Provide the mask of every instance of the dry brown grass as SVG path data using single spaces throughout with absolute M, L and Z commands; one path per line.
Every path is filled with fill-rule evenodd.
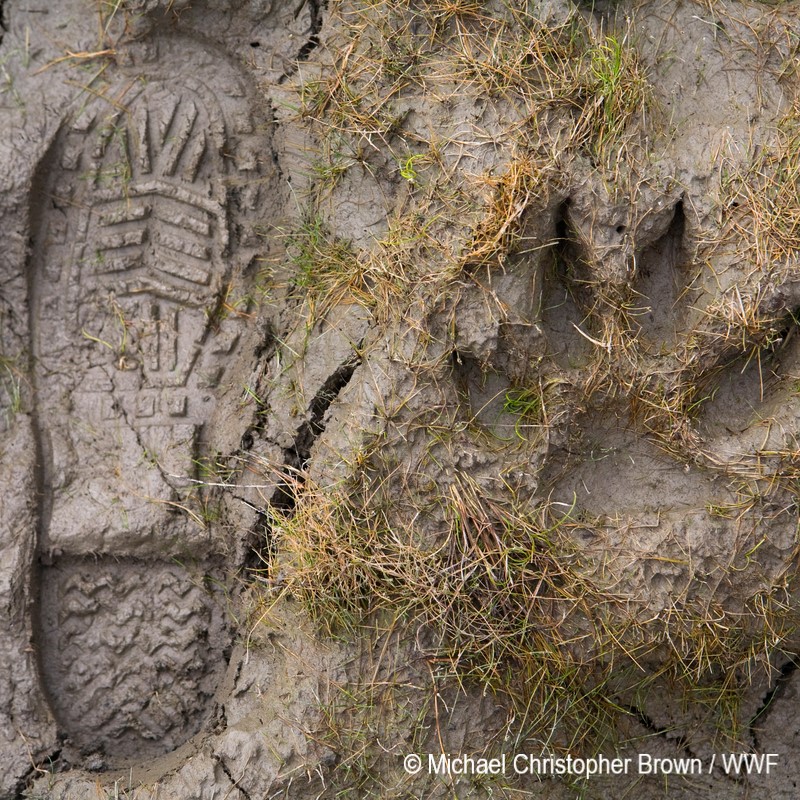
M 477 684 L 507 698 L 520 716 L 520 728 L 550 732 L 552 746 L 575 747 L 609 734 L 615 716 L 632 693 L 640 697 L 658 680 L 682 687 L 689 702 L 707 704 L 719 717 L 720 729 L 742 733 L 733 711 L 757 669 L 769 675 L 783 644 L 797 629 L 797 614 L 787 583 L 751 597 L 746 614 L 705 606 L 690 597 L 676 598 L 664 614 L 646 614 L 640 600 L 606 587 L 589 566 L 570 533 L 602 524 L 572 510 L 545 503 L 534 507 L 489 496 L 467 474 L 459 473 L 437 503 L 445 524 L 436 536 L 431 534 L 430 499 L 415 509 L 411 490 L 404 494 L 402 514 L 387 500 L 379 475 L 370 469 L 371 480 L 361 471 L 355 481 L 326 489 L 306 483 L 298 492 L 298 503 L 292 514 L 276 520 L 275 531 L 284 582 L 275 590 L 299 597 L 328 636 L 361 638 L 378 615 L 424 642 L 423 652 L 458 683 Z
M 737 244 L 737 254 L 751 266 L 749 272 L 759 270 L 772 276 L 796 261 L 800 250 L 800 106 L 796 102 L 778 122 L 771 141 L 754 151 L 749 164 L 744 167 L 732 162 L 723 180 L 720 195 L 720 242 Z

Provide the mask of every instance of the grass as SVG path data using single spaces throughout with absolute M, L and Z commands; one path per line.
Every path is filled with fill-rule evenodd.
M 358 492 L 349 487 L 327 495 L 311 487 L 305 489 L 291 519 L 281 520 L 279 548 L 287 560 L 288 592 L 305 599 L 312 614 L 334 636 L 353 636 L 373 613 L 389 613 L 409 626 L 424 625 L 433 643 L 432 651 L 452 675 L 496 689 L 508 688 L 511 667 L 519 670 L 513 684 L 519 689 L 537 686 L 538 714 L 545 719 L 565 702 L 576 707 L 585 705 L 586 714 L 576 716 L 594 724 L 603 699 L 584 685 L 580 644 L 584 636 L 560 630 L 554 620 L 589 611 L 580 578 L 570 570 L 571 557 L 567 543 L 557 544 L 558 532 L 564 521 L 526 515 L 517 509 L 503 509 L 480 497 L 465 475 L 440 502 L 447 522 L 447 534 L 437 541 L 427 541 L 424 532 L 410 528 L 401 530 L 390 522 L 388 512 L 352 502 Z M 602 597 L 605 605 L 615 598 Z
M 638 115 L 644 115 L 652 104 L 652 94 L 646 75 L 635 54 L 625 38 L 608 35 L 593 44 L 589 50 L 588 86 L 594 99 L 594 107 L 590 107 L 589 121 L 593 151 L 601 158 L 605 150 L 613 149 L 615 143 L 622 141 L 627 129 Z
M 333 303 L 341 301 L 343 294 L 362 289 L 362 275 L 355 255 L 347 242 L 337 239 L 333 236 L 320 215 L 305 220 L 287 236 L 287 247 L 294 269 L 293 284 L 312 295 Z
M 505 393 L 502 410 L 519 418 L 515 424 L 515 433 L 521 440 L 525 439 L 521 427 L 528 425 L 541 425 L 544 420 L 544 404 L 542 392 L 538 388 L 512 388 Z
M 737 357 L 757 361 L 772 354 L 795 324 L 790 303 L 774 301 L 775 288 L 790 284 L 800 248 L 800 108 L 795 100 L 779 117 L 771 128 L 763 131 L 760 140 L 734 146 L 720 153 L 719 185 L 716 197 L 716 219 L 700 242 L 695 256 L 699 269 L 694 281 L 700 285 L 709 278 L 717 288 L 710 301 L 706 301 L 682 356 L 686 403 L 690 401 L 692 387 L 702 388 L 714 371 L 714 365 L 724 365 Z M 732 282 L 726 275 L 734 267 L 742 275 Z
M 405 632 L 445 684 L 504 698 L 521 739 L 529 733 L 557 749 L 595 748 L 648 692 L 664 692 L 713 719 L 723 738 L 740 741 L 747 731 L 741 701 L 755 679 L 774 679 L 775 662 L 796 638 L 797 610 L 789 574 L 768 574 L 764 534 L 772 503 L 789 508 L 799 488 L 797 445 L 738 455 L 736 464 L 717 457 L 701 424 L 723 372 L 739 357 L 768 360 L 792 327 L 765 288 L 772 277 L 784 282 L 797 249 L 797 112 L 795 108 L 745 170 L 730 168 L 719 198 L 718 238 L 747 259 L 753 280 L 724 285 L 711 260 L 712 239 L 686 254 L 686 288 L 680 299 L 695 316 L 674 351 L 647 346 L 632 246 L 602 249 L 605 222 L 580 227 L 580 212 L 567 208 L 570 176 L 591 177 L 594 209 L 635 208 L 649 189 L 645 145 L 659 112 L 630 19 L 596 28 L 577 12 L 545 24 L 526 7 L 434 0 L 425 2 L 330 4 L 333 60 L 307 69 L 298 87 L 297 120 L 314 140 L 302 215 L 286 238 L 294 290 L 322 317 L 331 306 L 356 302 L 371 309 L 374 350 L 364 360 L 376 373 L 375 438 L 360 437 L 360 449 L 335 452 L 337 481 L 292 474 L 293 508 L 273 510 L 279 580 L 269 590 L 300 598 L 325 634 L 347 641 L 362 640 L 377 626 Z M 624 550 L 632 566 L 648 560 L 673 570 L 673 593 L 661 601 L 614 569 L 615 546 L 581 544 L 638 541 L 634 523 L 612 507 L 604 516 L 554 502 L 543 482 L 543 467 L 558 448 L 586 457 L 574 428 L 601 417 L 663 455 L 665 463 L 726 487 L 699 507 L 731 540 L 729 559 L 708 576 L 682 551 L 679 529 L 663 552 Z M 531 373 L 500 394 L 504 412 L 517 417 L 514 448 L 481 435 L 452 375 L 462 315 L 482 303 L 488 308 L 481 321 L 498 341 L 492 365 L 464 350 L 477 369 L 500 371 L 513 346 L 508 330 L 516 323 L 536 358 L 528 359 Z M 344 705 L 329 714 L 351 794 L 367 797 L 385 771 L 373 759 L 362 729 L 374 730 L 388 700 L 370 683 L 344 686 Z M 537 293 L 542 263 L 557 256 L 564 264 L 555 279 L 574 300 L 587 355 L 579 365 L 560 368 L 548 350 L 559 345 L 538 317 L 512 322 L 525 297 L 502 292 L 515 279 Z M 335 204 L 350 192 L 349 175 L 377 188 L 385 215 L 370 241 L 350 239 Z M 468 117 L 467 133 L 451 124 L 465 110 L 486 106 L 502 121 Z M 719 282 L 718 302 L 691 308 L 704 282 Z M 638 457 L 636 448 L 610 448 L 599 431 L 596 451 Z M 522 435 L 529 424 L 542 430 L 541 438 Z M 612 224 L 620 238 L 631 220 Z
M 513 493 L 511 504 L 490 496 L 468 474 L 458 473 L 435 503 L 442 523 L 433 536 L 430 513 L 418 506 L 410 521 L 396 510 L 393 497 L 414 508 L 413 495 L 399 493 L 392 475 L 381 476 L 373 469 L 361 471 L 344 484 L 324 489 L 306 480 L 292 514 L 280 519 L 276 528 L 285 578 L 281 591 L 302 599 L 313 618 L 329 635 L 346 640 L 363 637 L 377 616 L 424 639 L 427 653 L 456 684 L 476 685 L 507 698 L 517 713 L 519 728 L 550 732 L 549 747 L 571 749 L 591 748 L 612 734 L 615 719 L 625 712 L 628 695 L 643 696 L 662 681 L 682 687 L 688 703 L 707 706 L 718 718 L 718 728 L 732 736 L 743 734 L 737 702 L 758 669 L 768 675 L 784 641 L 795 631 L 798 617 L 787 583 L 755 594 L 748 600 L 748 615 L 702 606 L 690 596 L 675 599 L 664 615 L 650 615 L 637 599 L 604 584 L 574 540 L 571 532 L 607 523 L 546 503 L 531 507 Z M 755 552 L 752 548 L 735 561 L 737 569 L 747 570 Z M 512 401 L 519 410 L 530 410 L 531 397 L 522 395 Z
M 372 671 L 375 677 L 373 681 L 362 683 L 329 683 L 321 700 L 320 723 L 307 735 L 337 754 L 337 761 L 329 785 L 335 786 L 336 798 L 378 798 L 396 795 L 408 780 L 398 768 L 406 751 L 419 752 L 424 748 L 425 733 L 431 704 L 430 693 L 426 686 L 428 676 L 420 672 L 419 665 L 399 664 L 389 655 L 385 663 L 368 662 L 364 667 Z M 394 630 L 376 626 L 369 639 L 375 650 L 399 651 L 403 644 Z M 416 732 L 410 742 L 406 737 L 407 729 Z M 375 741 L 381 741 L 381 747 L 375 747 Z
M 743 167 L 733 165 L 722 184 L 720 203 L 724 239 L 739 243 L 740 254 L 753 261 L 754 266 L 769 272 L 781 269 L 800 252 L 800 141 L 800 107 L 796 102 L 778 122 L 771 141 L 753 153 L 750 164 Z
M 0 389 L 4 395 L 3 414 L 8 426 L 23 409 L 22 389 L 23 383 L 23 374 L 14 360 L 6 358 L 0 356 Z
M 408 2 L 390 7 L 383 3 L 332 4 L 331 12 L 345 57 L 322 71 L 311 70 L 299 87 L 298 114 L 319 142 L 319 152 L 309 154 L 313 196 L 293 239 L 309 237 L 308 223 L 320 214 L 319 198 L 329 198 L 348 171 L 357 170 L 376 179 L 390 164 L 413 194 L 414 212 L 387 213 L 390 232 L 369 255 L 359 256 L 361 281 L 356 266 L 336 258 L 343 283 L 357 283 L 366 303 L 386 309 L 388 297 L 401 304 L 414 295 L 418 282 L 446 284 L 464 264 L 501 260 L 514 245 L 521 209 L 548 198 L 559 164 L 585 152 L 615 173 L 615 162 L 635 138 L 653 101 L 628 28 L 618 36 L 598 35 L 577 12 L 558 26 L 547 26 L 523 8 L 501 6 L 493 10 L 470 1 L 433 3 L 424 12 Z M 469 180 L 453 158 L 460 145 L 448 118 L 432 118 L 425 131 L 411 118 L 409 102 L 421 90 L 437 97 L 444 108 L 488 96 L 508 115 L 499 156 L 491 171 Z M 299 281 L 308 280 L 307 264 L 297 263 Z M 339 291 L 340 282 L 331 281 L 330 292 Z
M 399 165 L 399 172 L 402 179 L 412 184 L 416 184 L 419 176 L 415 165 L 420 162 L 425 162 L 426 154 L 418 153 L 401 159 Z

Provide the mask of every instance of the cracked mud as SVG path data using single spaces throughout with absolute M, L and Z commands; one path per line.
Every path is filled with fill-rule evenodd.
M 706 759 L 717 750 L 780 754 L 779 774 L 583 782 L 585 797 L 795 797 L 800 729 L 795 720 L 800 611 L 796 596 L 800 439 L 799 95 L 796 71 L 800 14 L 796 2 L 651 2 L 412 3 L 126 0 L 118 4 L 65 0 L 56 7 L 6 0 L 0 10 L 0 591 L 0 798 L 261 798 L 574 796 L 575 785 L 509 777 L 473 782 L 402 773 L 405 754 L 552 750 L 585 754 L 612 741 L 617 753 Z

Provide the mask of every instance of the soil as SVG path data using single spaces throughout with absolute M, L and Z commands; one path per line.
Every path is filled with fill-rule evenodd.
M 525 13 L 499 2 L 429 0 L 399 4 L 199 0 L 5 0 L 0 6 L 0 800 L 104 798 L 535 797 L 795 798 L 800 780 L 796 602 L 800 348 L 796 177 L 800 4 L 738 1 L 530 2 Z M 691 777 L 637 772 L 618 776 L 440 775 L 403 770 L 409 753 L 489 756 L 549 753 L 700 760 L 705 769 Z M 531 101 L 536 37 L 549 29 L 594 43 L 586 85 L 559 102 Z M 510 590 L 497 622 L 520 647 L 486 645 L 504 567 L 490 554 L 518 520 L 546 513 L 552 523 L 526 554 L 525 601 Z M 551 710 L 543 698 L 561 696 L 534 667 L 550 656 L 529 643 L 545 641 L 581 673 L 582 701 L 603 691 L 606 717 L 583 728 L 584 705 Z M 340 542 L 342 509 L 361 496 L 387 527 L 375 540 Z M 741 776 L 707 768 L 719 753 L 777 754 L 776 768 Z M 454 627 L 444 588 L 452 580 L 470 588 L 469 631 Z M 495 63 L 507 41 L 486 38 L 495 22 L 525 57 Z M 417 554 L 421 584 L 411 582 L 395 554 Z M 619 44 L 636 55 L 621 71 L 605 60 Z M 423 567 L 462 554 L 458 576 Z M 607 639 L 597 621 L 606 611 L 624 633 Z M 604 96 L 598 74 L 605 69 L 620 83 Z M 624 91 L 638 92 L 630 110 L 613 105 Z M 531 578 L 540 558 L 559 574 Z M 453 56 L 473 50 L 482 68 Z M 570 606 L 577 585 L 587 601 Z

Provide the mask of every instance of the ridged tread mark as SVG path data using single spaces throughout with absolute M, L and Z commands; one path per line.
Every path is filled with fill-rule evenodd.
M 224 308 L 233 279 L 240 281 L 256 250 L 252 227 L 266 212 L 260 158 L 269 137 L 256 125 L 238 71 L 190 41 L 159 40 L 141 46 L 142 68 L 125 67 L 116 88 L 123 100 L 91 99 L 78 117 L 65 125 L 36 174 L 31 217 L 34 239 L 29 284 L 38 474 L 40 568 L 31 580 L 40 602 L 37 610 L 40 677 L 73 761 L 81 755 L 103 753 L 109 762 L 132 762 L 157 756 L 180 745 L 202 726 L 227 657 L 230 640 L 220 595 L 197 584 L 212 567 L 216 543 L 202 536 L 206 564 L 196 569 L 169 562 L 171 553 L 184 552 L 192 545 L 176 538 L 188 530 L 183 515 L 141 503 L 126 508 L 118 496 L 130 487 L 169 505 L 175 491 L 169 472 L 152 454 L 153 442 L 193 459 L 201 428 L 214 408 L 214 392 L 238 342 L 242 318 Z M 127 447 L 126 456 L 158 467 L 128 464 L 135 474 L 114 475 L 115 459 Z M 117 558 L 115 552 L 144 552 L 152 550 L 144 559 Z M 101 497 L 96 509 L 77 496 L 90 485 L 86 499 Z M 165 63 L 180 66 L 162 78 Z M 83 558 L 87 541 L 97 556 Z
M 141 453 L 146 458 L 149 452 L 149 448 L 143 440 L 140 431 L 132 422 L 127 411 L 124 406 L 120 405 L 119 409 L 126 426 L 130 429 L 134 436 Z M 175 492 L 178 488 L 175 484 L 174 478 L 165 471 L 158 459 L 149 459 L 154 465 L 158 471 L 164 484 L 171 487 Z
M 86 259 L 86 241 L 92 245 L 98 264 L 88 267 L 82 262 L 75 272 L 82 285 L 88 282 L 97 292 L 107 290 L 119 298 L 114 307 L 119 323 L 127 329 L 122 335 L 126 352 L 115 365 L 122 385 L 106 380 L 119 399 L 115 407 L 100 409 L 111 418 L 123 411 L 131 430 L 143 425 L 203 422 L 207 409 L 191 414 L 192 397 L 219 383 L 221 369 L 238 338 L 229 324 L 215 331 L 217 316 L 214 312 L 201 320 L 202 327 L 186 319 L 186 308 L 197 308 L 202 318 L 203 296 L 218 309 L 223 301 L 223 282 L 211 274 L 222 271 L 222 255 L 228 251 L 226 210 L 223 197 L 188 191 L 180 184 L 157 178 L 171 176 L 181 159 L 188 160 L 191 181 L 197 178 L 198 158 L 207 154 L 209 138 L 214 141 L 212 178 L 220 179 L 224 163 L 220 156 L 226 139 L 221 125 L 204 110 L 202 130 L 192 141 L 191 136 L 199 118 L 198 101 L 177 96 L 156 81 L 129 101 L 133 111 L 124 119 L 117 109 L 104 121 L 99 110 L 88 106 L 63 136 L 61 189 L 54 192 L 58 205 L 62 196 L 82 191 L 96 208 L 95 219 L 77 220 L 68 204 L 49 213 L 40 245 L 52 256 L 43 266 L 44 277 L 66 291 L 46 291 L 45 304 L 58 305 L 69 290 L 60 273 L 71 254 Z M 239 139 L 239 146 L 228 148 L 242 177 L 257 170 L 252 139 L 253 123 L 244 112 L 237 117 L 233 132 Z M 133 385 L 124 370 L 141 370 L 152 391 Z M 87 166 L 93 186 L 87 190 L 74 176 Z M 83 380 L 80 390 L 99 392 L 98 398 L 109 395 L 105 388 Z M 186 393 L 173 393 L 169 403 L 158 395 L 161 389 L 185 387 Z M 84 321 L 92 322 L 91 302 L 78 302 Z M 158 248 L 159 258 L 147 268 L 144 250 Z M 62 349 L 54 347 L 51 367 L 55 373 Z M 187 382 L 196 371 L 202 372 L 196 391 Z M 193 77 L 185 83 L 199 95 L 202 85 Z M 112 187 L 100 184 L 113 166 Z M 96 307 L 94 315 L 103 326 L 104 309 Z M 144 304 L 138 299 L 143 292 L 155 300 Z M 93 331 L 82 325 L 83 337 L 92 338 Z M 116 141 L 119 149 L 112 152 L 108 143 Z M 204 349 L 208 358 L 198 360 Z
M 177 565 L 122 560 L 114 562 L 67 558 L 44 570 L 43 587 L 45 614 L 42 623 L 43 652 L 53 655 L 42 662 L 47 683 L 60 689 L 51 696 L 58 716 L 64 725 L 72 744 L 87 753 L 103 746 L 117 758 L 142 758 L 174 748 L 200 727 L 203 713 L 216 687 L 224 629 L 219 599 L 199 584 L 191 572 Z
M 130 124 L 145 139 L 136 145 L 147 158 L 132 158 L 127 145 L 128 136 L 123 136 L 119 152 L 108 146 L 110 129 L 127 132 L 127 124 L 115 113 L 113 126 L 96 120 L 74 126 L 84 138 L 84 146 L 70 155 L 59 192 L 89 207 L 82 215 L 66 207 L 54 226 L 48 218 L 43 241 L 37 243 L 49 253 L 44 269 L 47 286 L 42 291 L 43 312 L 55 312 L 56 318 L 74 316 L 83 336 L 112 349 L 118 343 L 122 354 L 115 364 L 116 370 L 140 371 L 144 386 L 133 386 L 121 391 L 141 397 L 141 389 L 184 388 L 186 393 L 167 409 L 152 396 L 129 409 L 139 424 L 170 424 L 173 418 L 192 417 L 190 398 L 195 381 L 199 389 L 219 383 L 219 370 L 198 360 L 211 333 L 204 311 L 224 289 L 226 270 L 223 258 L 228 249 L 227 214 L 223 195 L 209 196 L 169 180 L 183 156 L 198 115 L 198 104 L 179 97 L 161 118 L 149 122 L 149 112 Z M 56 335 L 42 338 L 36 355 L 51 369 L 64 355 L 63 344 Z M 200 189 L 225 173 L 219 147 L 199 182 Z M 164 95 L 157 85 L 131 100 L 148 110 L 154 98 Z M 80 169 L 89 169 L 89 187 L 80 184 Z M 203 128 L 213 128 L 211 112 L 203 112 Z M 190 153 L 190 171 L 196 180 L 198 172 L 194 154 Z M 143 163 L 154 175 L 143 179 L 139 171 Z M 236 342 L 232 341 L 223 348 L 226 355 Z M 105 292 L 111 299 L 111 307 L 102 299 Z M 210 356 L 205 361 L 224 361 Z M 212 356 L 220 348 L 211 346 Z

